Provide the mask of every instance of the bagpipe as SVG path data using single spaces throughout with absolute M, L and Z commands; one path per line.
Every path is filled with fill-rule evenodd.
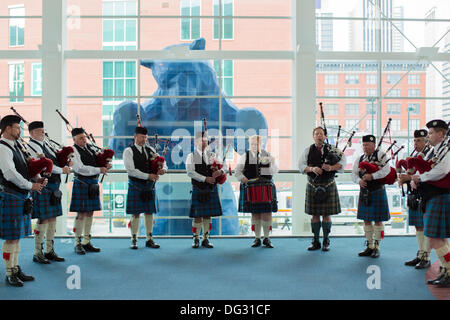
M 225 152 L 223 156 L 223 160 L 222 161 L 215 156 L 211 159 L 210 168 L 213 173 L 216 171 L 221 170 L 224 168 L 225 161 L 226 159 L 226 155 L 229 149 L 229 145 L 228 145 Z M 223 170 L 224 172 L 223 174 L 215 178 L 216 183 L 220 184 L 224 184 L 226 182 L 226 178 L 227 178 L 225 170 Z M 208 140 L 208 147 L 210 142 L 209 139 L 208 135 L 206 118 L 203 118 L 203 131 Z M 231 176 L 231 170 L 229 170 L 230 174 Z
M 321 124 L 323 128 L 326 138 L 326 140 L 324 144 L 324 148 L 326 148 L 327 152 L 324 152 L 324 163 L 332 166 L 338 163 L 342 158 L 347 147 L 351 147 L 352 143 L 352 139 L 355 134 L 355 131 L 352 132 L 347 140 L 345 147 L 341 150 L 338 148 L 341 130 L 344 131 L 341 127 L 341 125 L 338 126 L 338 130 L 337 134 L 336 143 L 334 146 L 329 143 L 323 108 L 322 102 L 319 103 L 321 115 Z
M 158 152 L 159 145 L 158 142 L 159 142 L 158 135 L 159 134 L 155 133 L 154 140 L 154 147 L 151 147 L 147 139 L 146 143 L 145 141 L 145 146 L 149 149 L 150 149 L 152 153 L 150 156 L 150 172 L 153 174 L 157 174 L 159 170 L 163 169 L 165 164 L 165 157 L 168 149 L 169 141 L 170 140 L 165 140 L 163 151 L 161 156 Z M 136 115 L 137 119 L 137 126 L 139 127 L 143 127 L 141 119 L 139 114 Z
M 98 167 L 105 167 L 111 163 L 115 152 L 111 149 L 106 148 L 102 148 L 97 145 L 92 133 L 88 134 L 82 127 L 83 131 L 88 141 L 88 144 L 92 149 L 95 153 L 96 165 Z M 74 129 L 73 128 L 70 123 L 61 113 L 57 108 L 56 111 L 66 125 L 66 129 L 70 132 Z M 101 181 L 102 183 L 105 175 L 103 174 Z
M 60 166 L 58 167 L 63 167 L 68 165 L 73 157 L 74 157 L 74 150 L 72 146 L 63 146 L 50 138 L 47 132 L 44 133 L 44 138 L 43 143 L 54 153 L 55 153 L 57 161 L 56 165 Z M 18 116 L 22 118 L 22 121 L 28 125 L 29 123 L 25 121 L 23 117 L 20 115 L 18 113 L 12 106 L 11 110 Z
M 53 161 L 45 157 L 45 155 L 39 153 L 21 137 L 19 136 L 17 143 L 20 149 L 24 155 L 28 164 L 28 173 L 32 178 L 41 173 L 44 177 L 50 177 L 52 173 L 53 167 Z M 24 123 L 28 125 L 28 123 L 12 106 L 11 109 L 17 116 L 21 118 Z M 37 159 L 33 157 L 29 149 L 30 149 L 36 153 L 38 157 Z
M 429 161 L 425 160 L 423 154 L 419 154 L 418 156 L 409 158 L 406 162 L 407 166 L 408 173 L 412 175 L 418 171 L 421 175 L 422 174 L 429 171 L 442 161 L 448 152 L 450 147 L 450 128 L 449 128 L 443 141 L 440 145 L 438 149 L 434 151 L 434 155 Z M 437 187 L 442 188 L 450 188 L 450 172 L 445 177 L 437 181 L 431 181 L 426 182 Z
M 385 136 L 388 131 L 390 136 L 389 126 L 392 120 L 393 119 L 389 118 L 388 122 L 374 152 L 369 156 L 367 161 L 362 161 L 359 163 L 360 173 L 361 178 L 365 174 L 372 174 L 383 168 L 388 165 L 389 161 L 393 160 L 404 147 L 404 146 L 399 147 L 396 152 L 393 152 L 393 147 L 398 143 L 394 140 L 380 159 L 375 159 L 373 155 L 378 154 Z M 397 177 L 397 173 L 396 168 L 390 167 L 390 172 L 386 177 L 379 179 L 373 180 L 381 184 L 385 184 L 392 185 L 396 181 Z M 391 157 L 387 159 L 387 154 L 391 151 Z

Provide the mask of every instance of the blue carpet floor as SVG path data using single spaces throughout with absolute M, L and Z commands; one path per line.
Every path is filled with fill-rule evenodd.
M 414 257 L 417 250 L 415 237 L 387 237 L 381 243 L 381 255 L 378 259 L 358 257 L 357 253 L 363 249 L 364 238 L 331 238 L 331 251 L 325 253 L 321 251 L 310 252 L 306 250 L 310 243 L 310 238 L 273 238 L 274 249 L 249 247 L 253 239 L 212 239 L 215 249 L 191 249 L 191 239 L 157 239 L 161 249 L 145 248 L 145 239 L 139 239 L 139 250 L 129 250 L 130 239 L 92 239 L 93 244 L 101 248 L 102 252 L 80 256 L 73 253 L 73 239 L 55 239 L 56 253 L 66 258 L 66 262 L 43 265 L 32 262 L 34 239 L 21 239 L 21 252 L 19 263 L 24 271 L 37 279 L 33 282 L 27 282 L 23 288 L 8 287 L 4 281 L 4 268 L 0 269 L 0 299 L 164 299 L 175 300 L 218 299 L 222 300 L 259 299 L 265 300 L 294 299 L 358 299 L 369 300 L 392 299 L 434 299 L 425 282 L 425 271 L 403 266 L 404 262 Z M 379 267 L 381 279 L 381 289 L 368 289 L 366 280 L 373 275 L 366 271 L 371 264 Z M 67 284 L 73 277 L 71 266 L 79 267 L 81 289 L 68 289 Z M 432 263 L 436 261 L 436 255 L 432 253 Z

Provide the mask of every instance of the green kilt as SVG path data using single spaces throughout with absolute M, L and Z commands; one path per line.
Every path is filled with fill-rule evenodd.
M 312 215 L 320 215 L 324 216 L 333 215 L 340 213 L 341 211 L 339 196 L 336 184 L 334 180 L 326 183 L 314 184 L 314 186 L 309 182 L 307 183 L 305 201 L 305 213 Z M 315 186 L 321 186 L 325 187 L 327 195 L 326 199 L 323 201 L 316 201 L 314 198 L 314 190 Z

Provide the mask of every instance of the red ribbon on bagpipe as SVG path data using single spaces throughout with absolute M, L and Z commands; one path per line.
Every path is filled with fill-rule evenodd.
M 53 161 L 47 158 L 42 154 L 40 154 L 30 145 L 21 137 L 19 136 L 17 143 L 22 152 L 25 156 L 28 164 L 28 173 L 32 178 L 39 174 L 41 174 L 46 177 L 51 176 L 53 168 Z M 17 116 L 21 118 L 24 123 L 28 125 L 29 124 L 12 106 L 11 109 Z M 38 155 L 37 159 L 33 157 L 29 149 L 33 151 Z

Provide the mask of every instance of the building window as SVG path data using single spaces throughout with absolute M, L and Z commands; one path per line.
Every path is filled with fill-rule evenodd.
M 200 38 L 200 18 L 181 18 L 181 40 L 192 40 Z M 180 7 L 181 5 L 181 16 L 185 17 L 196 16 L 201 16 L 201 0 L 181 0 Z
M 376 104 L 366 104 L 366 113 L 370 115 L 376 114 L 376 108 L 377 108 Z
M 103 61 L 103 96 L 136 96 L 136 61 Z M 109 98 L 103 98 L 103 101 L 113 101 L 120 102 L 125 99 L 122 97 L 116 99 L 108 97 Z
M 40 63 L 32 63 L 31 66 L 31 95 L 34 96 L 41 96 L 42 94 L 42 64 Z
M 338 128 L 338 120 L 336 119 L 327 119 L 329 120 L 325 120 L 325 125 L 329 128 Z
M 408 74 L 408 84 L 420 84 L 420 75 L 418 74 Z
M 355 74 L 347 74 L 345 77 L 345 83 L 348 84 L 358 84 L 359 82 L 359 75 Z
M 419 97 L 420 95 L 420 89 L 408 89 L 408 97 Z
M 338 90 L 336 89 L 326 89 L 324 90 L 325 96 L 330 97 L 334 97 L 338 96 Z
M 9 66 L 9 90 L 10 102 L 23 102 L 24 100 L 23 95 L 24 97 L 24 63 L 10 63 Z
M 137 18 L 120 18 L 118 19 L 103 19 L 102 23 L 103 37 L 102 42 L 103 50 L 136 50 L 137 46 Z M 133 1 L 103 1 L 102 6 L 102 11 L 103 15 L 114 15 L 125 16 L 129 15 L 131 16 L 137 14 L 137 4 L 135 0 Z
M 359 104 L 347 104 L 345 105 L 346 115 L 359 115 Z
M 213 39 L 217 40 L 219 37 L 219 21 L 222 21 L 222 26 L 221 24 L 222 32 L 222 39 L 233 39 L 234 35 L 233 19 L 228 18 L 226 19 L 215 19 L 214 24 Z M 233 16 L 233 0 L 221 0 L 222 5 L 222 9 L 221 16 Z M 214 9 L 213 16 L 219 16 L 219 0 L 214 0 Z
M 416 130 L 420 129 L 420 119 L 410 119 L 409 122 L 409 132 L 414 132 Z
M 399 89 L 393 89 L 389 91 L 387 95 L 387 97 L 400 97 L 401 95 L 401 90 Z
M 393 119 L 391 122 L 390 129 L 393 131 L 400 131 L 401 129 L 401 123 L 400 119 Z
M 401 79 L 401 75 L 397 74 L 388 74 L 387 77 L 387 83 L 390 84 L 395 84 Z
M 353 96 L 351 97 L 359 96 L 359 89 L 346 89 L 345 92 L 345 96 Z
M 369 97 L 376 97 L 377 95 L 377 89 L 366 89 L 366 96 Z
M 357 119 L 347 119 L 345 123 L 346 130 L 349 131 L 358 131 L 359 129 L 359 120 Z
M 338 84 L 338 75 L 336 74 L 325 74 L 324 78 L 325 82 L 325 84 L 329 85 L 333 85 Z
M 325 104 L 324 109 L 325 116 L 326 115 L 338 115 L 338 104 Z
M 13 47 L 18 46 L 24 46 L 24 36 L 25 18 L 9 18 L 9 46 Z M 20 16 L 25 16 L 25 10 L 24 6 L 15 6 L 9 8 L 9 17 Z
M 411 115 L 419 115 L 420 113 L 420 104 L 418 103 L 410 103 L 412 104 L 408 104 L 408 111 L 409 111 Z
M 222 82 L 222 86 L 223 90 L 227 96 L 232 96 L 233 94 L 233 61 L 231 60 L 222 60 L 222 67 L 220 71 L 219 68 L 219 61 L 215 60 L 214 63 L 214 69 L 215 69 L 218 81 L 219 83 L 219 76 L 221 73 Z
M 366 77 L 366 83 L 369 84 L 377 84 L 377 75 L 375 74 L 367 74 Z
M 397 115 L 401 114 L 401 105 L 396 103 L 397 104 L 388 104 L 387 107 L 387 113 L 390 115 Z

